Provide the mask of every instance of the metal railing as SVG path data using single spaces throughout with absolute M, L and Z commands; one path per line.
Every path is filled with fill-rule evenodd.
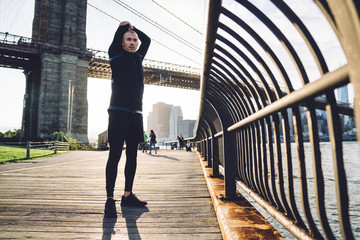
M 302 21 L 283 0 L 270 1 L 300 35 L 305 43 L 321 77 L 311 82 L 307 71 L 306 62 L 300 58 L 298 52 L 284 32 L 265 14 L 265 10 L 246 0 L 226 1 L 226 5 L 219 0 L 209 1 L 207 3 L 207 30 L 203 70 L 201 78 L 201 99 L 196 136 L 193 140 L 201 154 L 212 168 L 213 176 L 224 175 L 225 183 L 225 197 L 230 199 L 237 196 L 237 190 L 242 189 L 293 235 L 300 239 L 355 239 L 349 216 L 349 184 L 345 167 L 342 122 L 354 116 L 355 131 L 360 127 L 360 39 L 360 26 L 358 6 L 354 1 L 314 1 L 332 27 L 347 59 L 347 64 L 335 70 L 331 71 L 318 43 Z M 267 42 L 256 29 L 263 29 L 251 25 L 253 19 L 246 19 L 247 14 L 237 12 L 240 8 L 259 20 L 279 42 L 288 54 L 289 62 L 280 61 L 281 56 Z M 338 104 L 334 91 L 350 83 L 354 84 L 355 102 L 354 109 L 347 104 Z M 295 66 L 298 71 L 296 78 L 290 72 L 289 65 Z M 247 32 L 251 39 L 246 39 L 234 29 Z M 329 208 L 328 201 L 332 193 L 334 197 L 334 206 Z M 322 150 L 324 139 L 329 139 L 328 150 Z M 300 80 L 301 87 L 294 87 L 294 78 Z M 355 140 L 360 138 L 360 131 L 353 135 Z M 267 54 L 267 59 L 261 54 L 259 49 Z M 276 71 L 268 65 L 276 65 Z M 360 156 L 352 156 L 358 160 Z M 326 138 L 321 135 L 326 132 Z M 338 208 L 335 212 L 331 208 Z

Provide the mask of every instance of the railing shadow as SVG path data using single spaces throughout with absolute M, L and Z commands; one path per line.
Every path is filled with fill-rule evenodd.
M 166 159 L 179 161 L 179 159 L 177 158 L 164 155 L 156 154 L 152 154 L 148 156 L 159 158 L 166 158 Z

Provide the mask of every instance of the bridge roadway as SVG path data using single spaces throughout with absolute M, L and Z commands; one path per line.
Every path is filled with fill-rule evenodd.
M 204 164 L 195 152 L 190 152 L 171 150 L 162 150 L 156 155 L 149 155 L 139 151 L 137 176 L 135 182 L 134 191 L 140 198 L 148 201 L 148 208 L 135 208 L 129 207 L 121 208 L 117 202 L 118 218 L 114 219 L 103 218 L 103 210 L 105 198 L 104 177 L 104 170 L 108 151 L 96 151 L 72 152 L 48 158 L 26 161 L 19 163 L 0 165 L 0 239 L 24 239 L 28 238 L 43 239 L 73 238 L 80 239 L 222 239 L 221 228 L 225 239 L 281 239 L 278 233 L 244 200 L 233 202 L 220 201 L 213 195 L 223 190 L 222 179 L 209 179 L 215 188 L 215 192 L 210 188 L 210 195 L 204 178 L 206 171 Z M 118 197 L 122 192 L 124 159 L 121 159 L 117 187 L 114 192 Z M 220 215 L 217 219 L 213 206 Z
M 64 49 L 57 49 L 57 47 L 49 43 L 35 40 L 26 37 L 0 32 L 0 67 L 19 69 L 23 69 L 27 71 L 32 71 L 35 63 L 40 62 L 41 54 L 44 52 L 64 51 Z M 154 60 L 144 59 L 143 65 L 144 71 L 144 84 L 163 86 L 195 90 L 200 90 L 200 69 L 189 66 L 187 66 Z M 77 49 L 67 49 L 67 51 L 73 51 L 88 60 L 89 58 L 88 77 L 104 79 L 111 79 L 111 70 L 107 52 L 93 49 L 88 49 L 85 51 L 81 51 Z

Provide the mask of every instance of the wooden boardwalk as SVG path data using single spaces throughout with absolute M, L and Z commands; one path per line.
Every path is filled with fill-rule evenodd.
M 157 155 L 150 155 L 139 152 L 137 173 L 135 181 L 134 192 L 140 199 L 148 201 L 148 208 L 121 208 L 117 202 L 118 219 L 108 219 L 103 217 L 103 212 L 105 200 L 105 166 L 108 152 L 73 152 L 49 158 L 26 161 L 19 163 L 0 165 L 0 239 L 25 239 L 29 238 L 42 239 L 190 239 L 222 239 L 221 233 L 201 167 L 195 153 L 180 151 L 163 150 Z M 116 186 L 115 195 L 119 199 L 122 193 L 124 179 L 123 175 L 124 153 L 120 163 L 119 175 Z

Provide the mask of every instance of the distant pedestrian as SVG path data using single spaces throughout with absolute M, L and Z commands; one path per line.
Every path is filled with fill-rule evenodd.
M 145 152 L 147 152 L 146 147 L 146 145 L 148 137 L 146 133 L 145 132 L 144 130 L 144 142 L 142 144 L 142 150 L 143 154 Z
M 157 152 L 155 144 L 157 143 L 156 139 L 156 135 L 153 129 L 151 129 L 149 137 L 150 139 L 150 145 L 149 150 L 150 148 L 150 155 L 151 153 L 151 148 L 153 145 L 155 152 L 156 155 L 157 153 Z
M 141 207 L 145 206 L 147 202 L 139 200 L 132 191 L 137 164 L 137 154 L 138 144 L 144 141 L 143 130 L 142 104 L 144 85 L 144 81 L 142 63 L 150 45 L 150 39 L 145 33 L 134 27 L 127 21 L 123 21 L 118 28 L 108 51 L 112 75 L 112 92 L 110 104 L 108 109 L 109 117 L 108 136 L 110 147 L 109 155 L 106 167 L 106 184 L 107 200 L 105 206 L 105 217 L 117 217 L 114 195 L 114 189 L 118 171 L 118 166 L 122 153 L 124 142 L 126 142 L 125 186 L 124 193 L 121 200 L 121 206 L 134 206 Z M 140 47 L 138 47 L 141 41 Z
M 179 142 L 180 148 L 178 149 L 182 150 L 184 146 L 184 139 L 182 135 L 181 134 L 179 138 Z
M 180 137 L 178 134 L 177 139 L 177 147 L 179 151 L 181 146 L 180 143 Z
M 191 143 L 188 141 L 186 145 L 186 149 L 187 153 L 189 150 L 191 153 Z

